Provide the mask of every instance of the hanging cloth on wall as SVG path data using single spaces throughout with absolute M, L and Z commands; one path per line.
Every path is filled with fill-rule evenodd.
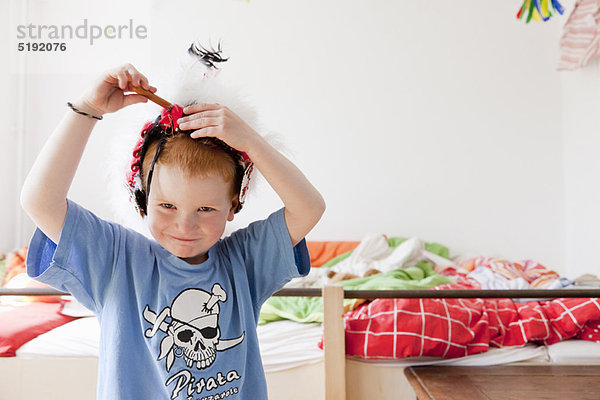
M 525 20 L 528 24 L 532 19 L 536 21 L 548 21 L 553 15 L 550 10 L 550 4 L 552 7 L 553 11 L 563 15 L 564 9 L 558 0 L 524 0 L 523 4 L 517 14 L 517 19 L 523 19 L 526 13 L 527 15 Z
M 557 70 L 573 70 L 585 66 L 591 59 L 597 55 L 600 48 L 600 0 L 577 0 L 573 10 L 564 27 L 564 31 L 560 41 L 560 58 Z

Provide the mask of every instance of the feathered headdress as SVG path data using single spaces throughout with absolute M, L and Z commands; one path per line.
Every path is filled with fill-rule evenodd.
M 160 115 L 153 121 L 149 121 L 145 123 L 133 151 L 133 156 L 127 176 L 127 187 L 139 213 L 143 216 L 147 214 L 147 203 L 150 187 L 155 165 L 165 144 L 170 137 L 181 134 L 190 134 L 179 129 L 177 120 L 183 116 L 183 106 L 199 103 L 220 102 L 227 104 L 227 92 L 216 78 L 219 71 L 217 65 L 228 60 L 222 57 L 220 44 L 216 50 L 206 49 L 197 43 L 193 43 L 188 50 L 192 62 L 184 67 L 175 88 L 173 96 L 177 103 L 173 104 L 154 94 L 141 88 L 134 88 L 135 92 L 143 95 L 163 108 Z M 222 149 L 236 161 L 236 181 L 240 182 L 239 201 L 235 213 L 239 212 L 244 203 L 253 168 L 253 163 L 246 153 L 234 149 L 219 139 L 205 137 L 200 140 L 208 141 Z M 153 157 L 150 167 L 147 172 L 145 190 L 141 180 L 141 171 L 144 160 L 147 156 Z M 146 154 L 152 143 L 157 143 L 155 154 Z

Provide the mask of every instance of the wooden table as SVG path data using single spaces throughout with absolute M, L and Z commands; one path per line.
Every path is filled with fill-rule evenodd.
M 463 400 L 521 400 L 525 399 L 596 400 L 600 399 L 600 366 L 526 366 L 513 365 L 509 366 L 465 367 L 442 366 L 418 367 L 410 367 L 405 369 L 404 373 L 411 384 L 419 400 L 448 400 L 452 399 Z

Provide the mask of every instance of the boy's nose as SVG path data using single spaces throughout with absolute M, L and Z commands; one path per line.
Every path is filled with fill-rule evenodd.
M 179 229 L 183 232 L 189 232 L 194 230 L 198 228 L 197 216 L 195 215 L 183 215 L 179 218 L 178 223 L 178 225 Z

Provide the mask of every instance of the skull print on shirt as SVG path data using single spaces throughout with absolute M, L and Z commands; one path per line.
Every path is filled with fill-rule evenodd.
M 153 326 L 145 331 L 146 338 L 152 338 L 159 330 L 167 335 L 160 342 L 160 353 L 157 360 L 161 360 L 166 357 L 166 369 L 168 373 L 175 362 L 175 358 L 183 357 L 188 368 L 195 366 L 200 370 L 210 367 L 217 357 L 217 351 L 224 351 L 236 346 L 243 341 L 245 332 L 235 339 L 222 339 L 218 321 L 220 309 L 218 303 L 227 301 L 227 294 L 219 284 L 215 283 L 212 288 L 212 294 L 200 289 L 187 289 L 181 292 L 173 301 L 170 307 L 166 307 L 157 315 L 147 304 L 143 312 L 144 319 Z

